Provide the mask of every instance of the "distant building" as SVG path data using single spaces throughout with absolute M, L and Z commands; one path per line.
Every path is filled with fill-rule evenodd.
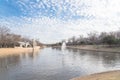
M 17 42 L 15 45 L 15 47 L 25 48 L 30 47 L 31 47 L 30 43 L 28 42 Z

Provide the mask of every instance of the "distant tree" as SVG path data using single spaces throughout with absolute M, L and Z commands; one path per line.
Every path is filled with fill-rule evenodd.
M 117 39 L 120 39 L 120 29 L 114 33 L 116 34 L 115 35 Z
M 105 36 L 102 40 L 102 42 L 109 45 L 116 44 L 116 41 L 115 36 L 111 35 L 109 35 Z
M 98 37 L 97 32 L 90 32 L 92 33 L 88 33 L 89 44 L 96 44 L 98 40 Z
M 6 44 L 7 40 L 7 38 L 6 40 L 7 36 L 7 35 L 10 31 L 11 30 L 7 27 L 0 25 L 0 47 L 6 47 L 7 43 Z

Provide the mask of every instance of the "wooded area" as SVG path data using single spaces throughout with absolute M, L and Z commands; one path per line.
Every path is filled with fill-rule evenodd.
M 30 39 L 26 37 L 22 37 L 22 36 L 17 34 L 11 33 L 9 28 L 5 26 L 1 26 L 0 24 L 0 48 L 5 48 L 14 47 L 19 45 L 18 42 L 29 42 L 32 48 L 33 44 L 33 39 Z M 36 40 L 36 44 L 39 46 L 42 44 L 40 42 Z

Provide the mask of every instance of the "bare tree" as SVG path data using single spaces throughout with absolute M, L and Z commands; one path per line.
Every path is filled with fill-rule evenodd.
M 88 33 L 88 37 L 90 45 L 91 44 L 96 44 L 98 39 L 98 35 L 97 32 L 90 32 L 92 33 Z
M 10 31 L 11 30 L 7 27 L 3 26 L 0 25 L 0 47 L 5 47 L 6 45 L 6 36 Z

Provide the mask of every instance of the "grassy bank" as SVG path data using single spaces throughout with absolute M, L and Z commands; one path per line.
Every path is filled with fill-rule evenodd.
M 67 46 L 67 48 L 74 48 L 83 50 L 87 50 L 96 51 L 109 52 L 120 52 L 120 47 L 108 47 L 100 45 L 84 45 L 80 46 Z
M 90 75 L 77 78 L 70 79 L 73 80 L 120 80 L 120 70 L 116 71 L 112 71 L 100 73 Z
M 33 48 L 0 48 L 0 57 L 8 55 L 17 54 L 24 53 L 28 52 L 27 53 L 35 51 L 39 51 L 40 47 L 36 46 L 33 50 Z

